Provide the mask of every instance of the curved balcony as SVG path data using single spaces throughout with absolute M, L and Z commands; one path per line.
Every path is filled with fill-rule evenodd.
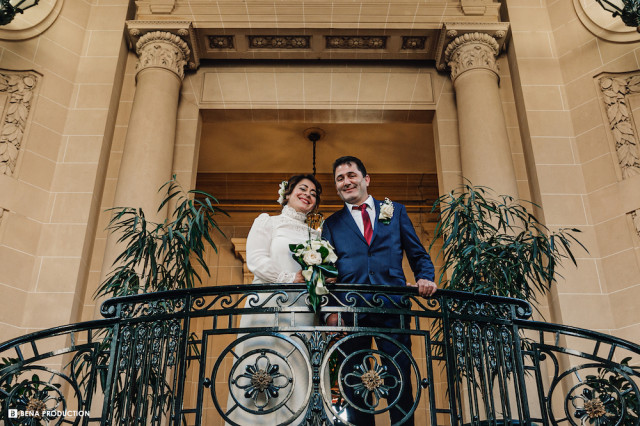
M 317 325 L 325 313 L 338 313 L 346 326 L 302 325 L 314 322 L 306 301 L 306 286 L 291 284 L 211 287 L 132 296 L 107 300 L 102 307 L 104 319 L 54 328 L 13 339 L 0 345 L 0 385 L 1 417 L 7 425 L 46 424 L 198 425 L 249 424 L 351 424 L 349 412 L 370 413 L 378 424 L 389 424 L 389 412 L 395 410 L 394 424 L 402 424 L 414 416 L 416 424 L 443 425 L 587 425 L 638 425 L 640 372 L 640 345 L 596 332 L 529 320 L 531 309 L 524 301 L 442 290 L 428 300 L 418 296 L 414 288 L 385 288 L 357 285 L 340 285 L 323 300 L 322 312 L 314 318 Z M 366 327 L 358 324 L 363 315 L 397 315 L 400 324 L 395 329 Z M 376 338 L 374 348 L 353 350 L 353 340 Z M 409 406 L 399 406 L 397 394 L 408 393 L 413 401 Z M 240 317 L 260 319 L 250 327 L 241 327 Z M 401 374 L 400 359 L 407 361 L 408 368 Z M 411 337 L 394 339 L 389 334 Z

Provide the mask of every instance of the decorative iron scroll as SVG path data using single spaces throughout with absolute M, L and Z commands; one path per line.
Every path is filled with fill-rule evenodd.
M 395 426 L 414 418 L 415 424 L 446 425 L 526 424 L 531 425 L 639 425 L 640 345 L 586 330 L 528 320 L 531 307 L 519 300 L 442 290 L 428 300 L 417 295 L 416 289 L 339 284 L 322 301 L 322 315 L 313 317 L 304 284 L 269 284 L 200 288 L 125 297 L 106 301 L 101 310 L 108 318 L 38 332 L 0 344 L 0 419 L 7 425 L 32 424 L 33 415 L 50 424 L 130 424 L 167 425 L 227 423 L 233 425 L 268 424 L 349 425 L 355 412 L 384 422 L 391 415 Z M 393 328 L 365 326 L 364 317 L 393 317 Z M 324 313 L 338 313 L 342 326 L 326 326 L 319 322 Z

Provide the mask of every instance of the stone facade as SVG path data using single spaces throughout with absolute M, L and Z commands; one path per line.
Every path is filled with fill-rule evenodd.
M 0 32 L 0 110 L 3 114 L 0 153 L 0 341 L 38 329 L 97 317 L 93 294 L 110 263 L 112 247 L 104 231 L 108 218 L 104 210 L 115 205 L 157 206 L 156 189 L 174 173 L 185 186 L 195 187 L 199 172 L 300 172 L 302 166 L 288 163 L 275 146 L 302 128 L 332 126 L 318 167 L 327 169 L 334 154 L 361 153 L 374 173 L 404 173 L 407 166 L 394 161 L 394 148 L 382 145 L 383 158 L 367 147 L 375 136 L 356 126 L 373 123 L 415 142 L 402 148 L 428 159 L 421 168 L 411 163 L 411 172 L 436 174 L 439 193 L 458 186 L 463 176 L 541 205 L 545 222 L 550 228 L 575 227 L 590 253 L 578 251 L 578 268 L 567 265 L 548 300 L 541 301 L 548 320 L 608 332 L 635 341 L 640 334 L 640 317 L 635 302 L 640 296 L 640 189 L 638 127 L 640 116 L 640 48 L 588 27 L 576 11 L 576 0 L 409 2 L 247 2 L 218 1 L 209 6 L 190 1 L 58 0 L 28 11 Z M 213 275 L 205 284 L 243 283 L 243 267 L 229 241 L 221 241 L 221 254 L 210 257 Z M 223 142 L 259 152 L 281 168 L 246 168 L 231 147 L 217 147 L 213 135 Z M 244 238 L 259 207 L 222 222 L 229 237 Z M 266 125 L 271 131 L 245 141 L 243 132 Z M 426 242 L 431 224 L 415 214 Z M 340 138 L 341 130 L 353 136 L 348 147 Z M 428 129 L 422 139 L 413 137 Z

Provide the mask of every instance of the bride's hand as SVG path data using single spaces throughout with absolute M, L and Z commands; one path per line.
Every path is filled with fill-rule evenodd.
M 325 282 L 329 284 L 333 284 L 337 282 L 337 278 L 328 278 L 324 280 L 326 281 Z
M 294 278 L 293 283 L 304 283 L 305 281 L 305 280 L 302 274 L 301 270 L 298 270 Z

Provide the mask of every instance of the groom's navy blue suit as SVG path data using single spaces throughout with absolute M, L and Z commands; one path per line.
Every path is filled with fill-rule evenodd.
M 381 202 L 374 199 L 375 211 L 372 241 L 368 244 L 347 207 L 335 213 L 326 220 L 323 226 L 322 237 L 330 242 L 334 248 L 338 257 L 337 266 L 339 273 L 337 283 L 356 283 L 404 287 L 407 283 L 402 266 L 403 252 L 406 254 L 416 280 L 421 279 L 434 280 L 434 268 L 430 258 L 419 239 L 403 205 L 393 202 L 394 213 L 388 225 L 379 220 Z M 364 326 L 388 328 L 400 328 L 400 318 L 396 315 L 386 315 L 368 315 L 358 318 L 359 325 Z M 405 380 L 408 380 L 409 388 L 401 395 L 398 406 L 406 413 L 413 404 L 410 376 L 410 362 L 406 357 L 398 360 Z M 373 416 L 353 409 L 348 409 L 349 421 L 356 425 L 374 425 Z M 354 339 L 349 353 L 371 348 L 371 339 Z M 394 356 L 399 349 L 384 339 L 375 339 L 379 349 Z M 407 334 L 390 334 L 389 336 L 398 341 L 410 349 L 411 345 L 410 338 Z M 398 423 L 404 416 L 401 410 L 390 410 L 392 423 Z M 395 398 L 392 393 L 387 400 L 392 402 Z M 406 425 L 414 424 L 410 420 Z M 347 395 L 351 398 L 358 398 L 351 395 Z

